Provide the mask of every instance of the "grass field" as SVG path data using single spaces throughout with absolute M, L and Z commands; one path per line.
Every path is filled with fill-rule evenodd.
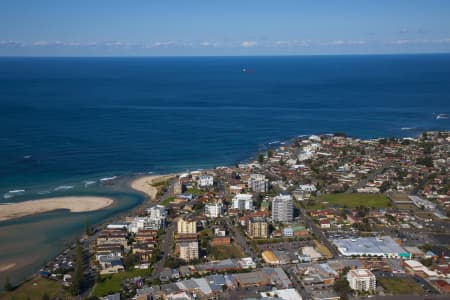
M 176 197 L 172 196 L 170 197 L 169 197 L 160 203 L 160 204 L 165 206 L 169 204 L 175 200 L 175 198 Z
M 320 243 L 316 240 L 313 242 L 315 242 L 317 250 L 323 255 L 329 259 L 333 257 L 333 256 L 329 249 L 324 245 Z
M 243 251 L 240 248 L 240 247 L 233 243 L 234 244 L 221 246 L 211 247 L 210 255 L 215 259 L 220 260 L 231 258 L 242 258 L 244 255 Z
M 393 294 L 416 294 L 421 295 L 425 294 L 425 293 L 421 286 L 410 278 L 378 278 L 377 283 L 381 285 L 385 290 L 386 293 Z
M 24 300 L 28 299 L 33 300 L 41 300 L 46 293 L 50 299 L 54 299 L 58 297 L 64 299 L 68 294 L 61 285 L 61 284 L 55 281 L 39 277 L 36 277 L 31 280 L 24 283 L 17 288 L 13 291 L 4 294 L 0 294 L 0 300 L 9 300 L 13 299 L 18 300 Z
M 116 293 L 120 291 L 122 281 L 126 279 L 141 276 L 147 276 L 151 274 L 151 270 L 150 269 L 146 270 L 136 270 L 109 275 L 103 277 L 103 281 L 96 284 L 91 295 L 99 297 L 114 293 Z
M 390 201 L 385 195 L 381 194 L 373 194 L 351 193 L 339 193 L 337 194 L 327 194 L 319 197 L 315 199 L 313 205 L 307 205 L 307 209 L 315 209 L 325 207 L 341 207 L 354 208 L 362 205 L 363 206 L 373 208 L 385 208 L 390 206 Z

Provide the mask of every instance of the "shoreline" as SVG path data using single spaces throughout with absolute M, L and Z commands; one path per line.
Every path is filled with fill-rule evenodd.
M 66 209 L 73 213 L 96 211 L 110 207 L 116 201 L 110 198 L 94 196 L 68 196 L 64 197 L 44 198 L 15 203 L 3 204 L 0 205 L 0 222 L 37 214 L 49 212 L 62 209 Z
M 164 181 L 168 180 L 177 176 L 179 174 L 175 174 L 157 175 L 152 175 L 139 177 L 135 179 L 130 182 L 130 187 L 134 190 L 142 193 L 147 196 L 147 200 L 151 201 L 155 201 L 157 197 L 158 192 L 158 188 L 153 185 Z

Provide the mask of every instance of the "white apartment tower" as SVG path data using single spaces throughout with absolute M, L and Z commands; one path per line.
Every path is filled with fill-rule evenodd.
M 237 194 L 232 200 L 232 207 L 233 209 L 244 210 L 249 210 L 253 209 L 253 204 L 252 195 L 250 194 Z
M 353 269 L 355 270 L 350 270 L 347 274 L 347 280 L 349 283 L 350 288 L 357 291 L 363 291 L 367 292 L 372 291 L 376 289 L 376 278 L 375 276 L 370 270 L 366 269 Z
M 249 179 L 248 180 L 248 186 L 251 191 L 264 193 L 268 191 L 269 184 L 269 180 L 262 174 L 251 174 Z
M 209 218 L 217 218 L 223 215 L 223 204 L 221 203 L 207 203 L 205 206 L 205 216 Z
M 291 196 L 289 195 L 283 195 L 279 194 L 281 195 L 275 197 L 272 202 L 272 220 L 275 222 L 292 222 L 293 220 L 293 200 Z
M 199 258 L 199 254 L 198 241 L 193 241 L 191 242 L 184 242 L 179 244 L 180 258 L 186 261 L 190 261 Z

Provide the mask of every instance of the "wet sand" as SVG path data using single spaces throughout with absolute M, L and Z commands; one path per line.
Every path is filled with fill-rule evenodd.
M 85 196 L 71 196 L 69 197 L 60 197 L 40 199 L 15 203 L 0 205 L 0 221 L 3 221 L 27 216 L 47 212 L 62 209 L 67 209 L 73 212 L 86 212 L 99 210 L 108 207 L 114 203 L 112 199 L 103 197 Z
M 177 175 L 175 174 L 170 174 L 168 175 L 164 175 L 146 176 L 138 178 L 131 182 L 131 187 L 136 190 L 141 192 L 147 195 L 152 201 L 156 199 L 158 191 L 157 187 L 153 186 L 153 184 L 167 180 L 175 177 Z

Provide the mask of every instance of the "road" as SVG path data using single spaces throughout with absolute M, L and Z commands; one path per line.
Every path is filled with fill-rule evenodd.
M 292 283 L 294 288 L 301 294 L 303 300 L 305 300 L 310 299 L 310 295 L 309 295 L 304 287 L 302 282 L 301 282 L 296 274 L 295 274 L 293 265 L 283 265 L 282 268 L 288 276 Z
M 163 254 L 163 257 L 155 264 L 153 270 L 151 278 L 150 276 L 151 281 L 152 281 L 157 278 L 164 268 L 164 265 L 169 253 L 171 252 L 172 243 L 173 239 L 173 235 L 176 227 L 174 222 L 167 227 L 162 245 L 161 250 Z
M 339 257 L 339 253 L 335 247 L 327 238 L 320 227 L 305 213 L 304 209 L 300 208 L 301 220 L 303 220 L 306 227 L 310 229 L 312 233 L 316 236 L 318 240 L 330 250 L 334 258 L 335 258 Z
M 226 222 L 228 229 L 232 231 L 234 237 L 234 241 L 243 249 L 246 255 L 255 258 L 258 256 L 254 252 L 253 248 L 248 245 L 247 240 L 242 234 L 242 233 L 237 227 L 233 225 L 229 219 L 227 219 Z
M 346 193 L 350 193 L 358 191 L 356 190 L 363 187 L 368 183 L 366 182 L 368 182 L 374 179 L 377 175 L 381 174 L 384 170 L 389 168 L 393 166 L 394 165 L 390 162 L 386 163 L 384 163 L 381 167 L 372 172 L 368 174 L 367 178 L 363 179 L 359 181 L 354 185 L 347 190 Z

